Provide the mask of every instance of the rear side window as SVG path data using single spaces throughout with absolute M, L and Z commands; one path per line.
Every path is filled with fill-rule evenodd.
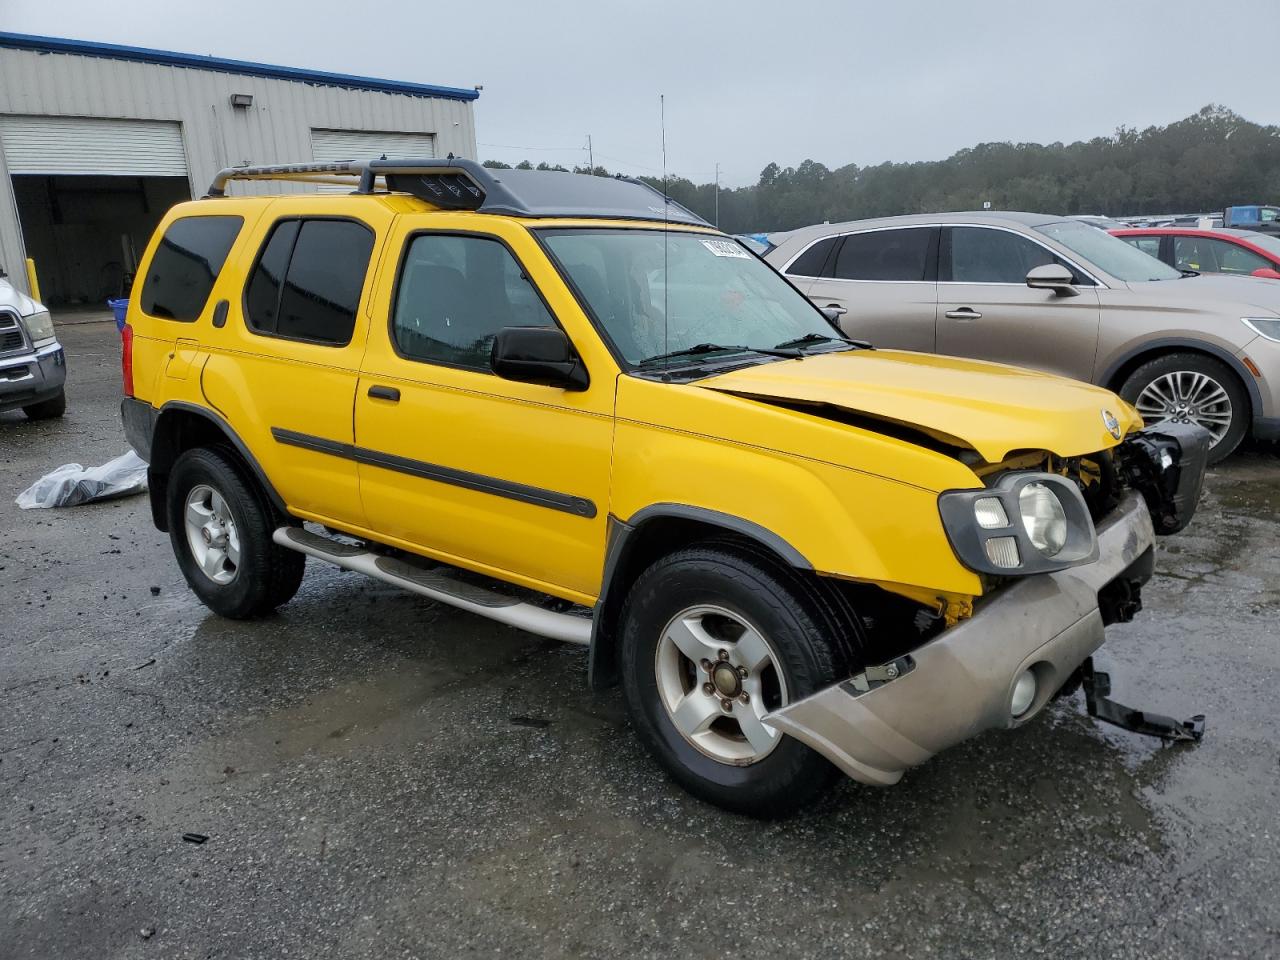
M 886 281 L 919 281 L 930 279 L 930 254 L 936 229 L 926 228 L 876 230 L 846 236 L 837 256 L 834 275 L 838 279 Z
M 345 220 L 282 220 L 274 226 L 249 279 L 245 293 L 245 314 L 250 329 L 261 334 L 334 346 L 349 344 L 374 242 L 374 232 L 362 223 Z
M 789 276 L 810 277 L 816 278 L 824 276 L 824 268 L 828 263 L 832 253 L 840 238 L 836 237 L 830 237 L 813 244 L 804 252 L 787 268 L 786 272 Z
M 423 234 L 412 239 L 404 259 L 394 302 L 391 332 L 398 352 L 409 359 L 489 371 L 490 351 L 497 332 L 507 326 L 555 326 L 555 321 L 518 262 L 501 242 L 485 237 L 436 234 Z
M 223 265 L 243 223 L 239 216 L 199 216 L 182 218 L 172 222 L 165 232 L 148 267 L 141 294 L 141 308 L 149 316 L 186 322 L 195 321 L 201 314 Z

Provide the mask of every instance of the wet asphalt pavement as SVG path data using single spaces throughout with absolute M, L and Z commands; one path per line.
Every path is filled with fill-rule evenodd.
M 249 624 L 221 621 L 193 600 L 142 497 L 63 510 L 19 511 L 11 499 L 39 475 L 68 460 L 97 465 L 127 449 L 118 421 L 118 345 L 111 324 L 62 327 L 70 362 L 69 413 L 61 422 L 30 424 L 18 414 L 0 414 L 0 734 L 0 957 L 726 957 L 1280 957 L 1280 767 L 1276 691 L 1280 683 L 1280 458 L 1252 450 L 1212 472 L 1200 514 L 1189 531 L 1166 542 L 1138 621 L 1112 629 L 1098 663 L 1112 672 L 1117 700 L 1175 715 L 1208 714 L 1203 744 L 1172 748 L 1090 721 L 1078 693 L 1021 731 L 989 734 L 936 758 L 887 791 L 847 782 L 802 817 L 764 824 L 707 808 L 667 783 L 628 730 L 619 697 L 585 690 L 586 653 L 479 620 L 312 561 L 301 594 L 271 619 Z

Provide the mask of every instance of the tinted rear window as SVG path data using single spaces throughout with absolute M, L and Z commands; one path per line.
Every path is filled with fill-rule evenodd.
M 375 235 L 365 224 L 342 220 L 281 221 L 273 229 L 246 288 L 246 310 L 249 327 L 259 333 L 332 345 L 344 345 L 350 341 Z
M 786 272 L 790 276 L 811 277 L 821 277 L 833 249 L 840 238 L 831 236 L 812 245 L 789 266 Z
M 149 265 L 141 293 L 142 311 L 150 316 L 187 322 L 196 320 L 203 310 L 232 245 L 243 223 L 239 216 L 182 217 L 169 225 Z
M 839 279 L 890 281 L 921 281 L 927 279 L 933 228 L 877 230 L 846 236 L 837 257 L 834 276 Z

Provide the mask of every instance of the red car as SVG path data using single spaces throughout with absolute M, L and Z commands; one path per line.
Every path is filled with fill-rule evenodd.
M 1176 269 L 1232 275 L 1248 275 L 1280 280 L 1280 237 L 1245 230 L 1225 229 L 1212 230 L 1176 227 L 1113 229 L 1110 233 Z

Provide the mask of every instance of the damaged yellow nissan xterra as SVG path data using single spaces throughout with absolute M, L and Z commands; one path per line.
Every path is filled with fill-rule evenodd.
M 295 595 L 308 555 L 535 634 L 589 646 L 590 681 L 599 688 L 620 681 L 635 728 L 670 775 L 701 798 L 752 815 L 778 815 L 810 801 L 837 772 L 885 786 L 942 749 L 988 729 L 1023 725 L 1061 691 L 1085 682 L 1092 713 L 1169 736 L 1198 735 L 1195 725 L 1126 711 L 1107 699 L 1090 667 L 1107 623 L 1132 618 L 1153 567 L 1154 533 L 1180 530 L 1195 512 L 1209 436 L 1193 425 L 1162 424 L 1146 431 L 1134 409 L 1105 389 L 1007 366 L 886 350 L 849 340 L 769 265 L 642 182 L 532 171 L 497 171 L 451 159 L 236 168 L 219 174 L 207 198 L 173 207 L 149 244 L 124 333 L 124 424 L 132 446 L 148 461 L 152 509 L 193 591 L 215 612 L 235 619 L 266 614 Z M 347 182 L 353 192 L 227 197 L 231 181 Z

